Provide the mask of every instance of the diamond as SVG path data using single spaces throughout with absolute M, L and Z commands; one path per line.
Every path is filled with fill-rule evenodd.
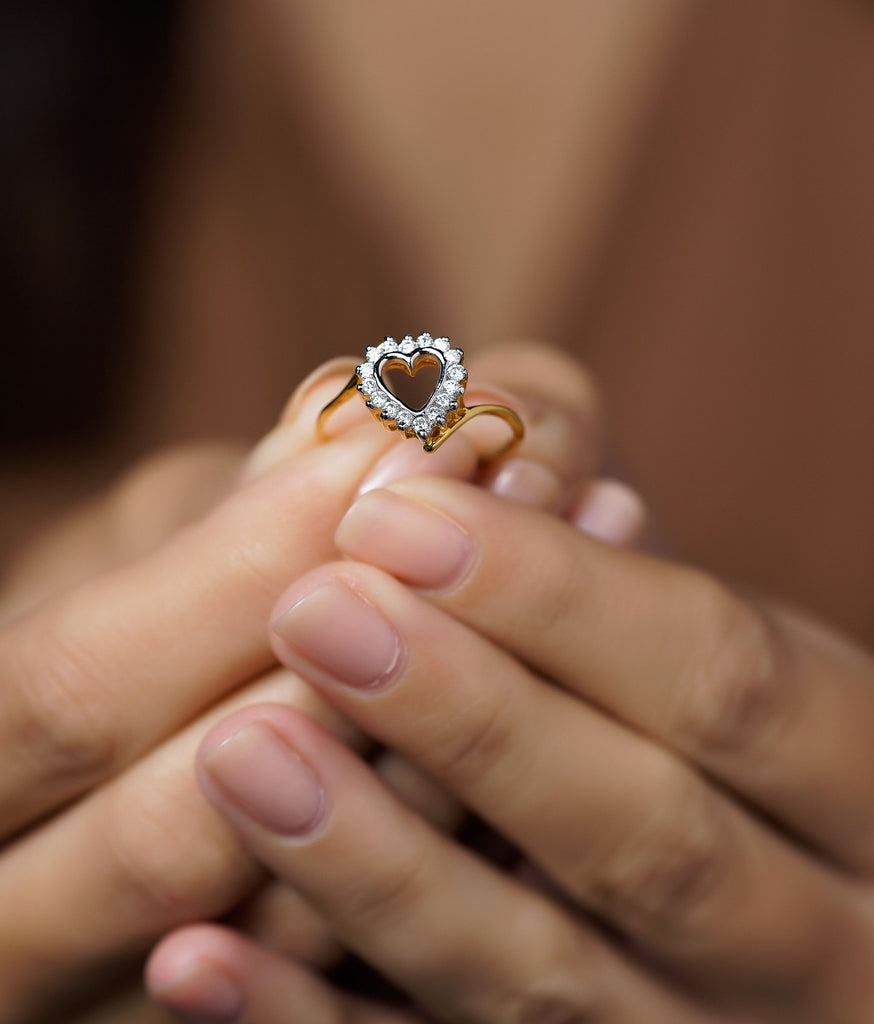
M 366 400 L 367 406 L 388 426 L 397 428 L 409 436 L 415 434 L 425 443 L 438 431 L 457 421 L 468 374 L 463 364 L 464 354 L 462 348 L 453 348 L 447 336 L 434 337 L 428 331 L 414 337 L 408 334 L 397 340 L 386 335 L 378 346 L 367 346 L 365 359 L 356 369 L 358 379 L 357 388 Z M 425 407 L 418 410 L 411 409 L 388 389 L 381 376 L 384 366 L 394 360 L 404 361 L 411 375 L 414 365 L 423 354 L 427 354 L 426 363 L 437 363 L 440 372 L 433 392 Z

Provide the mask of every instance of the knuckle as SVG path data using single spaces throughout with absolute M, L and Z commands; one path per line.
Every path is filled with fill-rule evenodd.
M 465 709 L 462 721 L 452 718 L 448 721 L 449 729 L 431 749 L 430 756 L 434 772 L 445 778 L 451 778 L 456 785 L 466 787 L 487 777 L 495 765 L 502 763 L 512 744 L 512 735 L 506 701 L 491 687 L 484 687 L 476 699 Z
M 788 725 L 795 707 L 789 673 L 783 672 L 781 645 L 768 616 L 744 602 L 715 582 L 708 581 L 699 598 L 696 617 L 697 629 L 695 651 L 677 689 L 678 702 L 674 712 L 674 731 L 681 741 L 696 751 L 735 753 L 770 747 L 778 731 Z
M 367 932 L 375 925 L 381 926 L 389 922 L 402 921 L 409 912 L 427 896 L 428 888 L 426 858 L 424 852 L 416 846 L 399 853 L 392 861 L 380 866 L 379 870 L 359 873 L 344 886 L 340 898 L 343 919 L 348 927 Z
M 103 810 L 102 837 L 108 857 L 107 880 L 120 914 L 149 930 L 223 912 L 256 876 L 252 860 L 193 790 L 188 795 L 177 779 L 155 779 L 136 787 L 119 785 L 105 791 L 107 803 Z
M 507 1024 L 604 1024 L 605 1018 L 599 1010 L 591 1006 L 582 1005 L 579 997 L 563 993 L 560 989 L 569 987 L 563 978 L 561 983 L 552 987 L 548 981 L 541 981 L 526 991 L 514 993 L 506 1002 L 498 1019 Z
M 504 976 L 509 982 L 491 1002 L 490 1012 L 483 1014 L 483 1020 L 499 1020 L 508 1024 L 602 1024 L 607 1018 L 603 997 L 598 995 L 597 970 L 594 965 L 600 953 L 592 938 L 571 925 L 567 918 L 557 919 L 553 906 L 541 904 L 514 920 L 513 934 L 523 940 L 518 947 L 527 951 L 519 969 Z M 587 965 L 587 969 L 581 971 L 581 964 Z
M 30 622 L 13 661 L 17 665 L 14 710 L 10 709 L 17 741 L 40 771 L 40 776 L 54 780 L 63 775 L 71 788 L 110 772 L 118 760 L 118 741 L 111 703 L 103 700 L 94 680 L 100 676 L 99 666 L 90 652 L 74 641 L 75 625 L 63 609 L 58 609 L 51 621 L 36 628 Z
M 661 935 L 682 938 L 696 935 L 712 923 L 724 893 L 731 863 L 724 820 L 713 797 L 697 776 L 671 767 L 669 779 L 664 781 L 647 805 L 651 809 L 633 830 L 626 831 L 612 846 L 592 882 L 583 882 L 580 887 L 600 905 L 645 933 L 657 928 Z
M 538 551 L 542 566 L 530 584 L 530 594 L 519 610 L 525 616 L 515 623 L 522 635 L 542 635 L 545 646 L 554 639 L 561 643 L 567 643 L 567 630 L 576 620 L 584 596 L 581 582 L 584 578 L 574 553 L 564 545 L 552 545 Z

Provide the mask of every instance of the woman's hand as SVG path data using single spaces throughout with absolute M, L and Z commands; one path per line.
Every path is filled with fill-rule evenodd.
M 319 384 L 304 387 L 275 431 L 241 464 L 233 453 L 215 452 L 169 458 L 139 471 L 22 562 L 6 595 L 7 624 L 0 634 L 0 673 L 4 713 L 0 721 L 0 904 L 0 1020 L 28 1021 L 62 998 L 69 1021 L 75 990 L 99 991 L 104 967 L 143 948 L 166 929 L 190 919 L 224 913 L 261 878 L 251 858 L 199 793 L 190 768 L 197 745 L 209 726 L 235 708 L 264 699 L 302 708 L 361 752 L 368 748 L 364 736 L 289 670 L 276 670 L 263 622 L 287 579 L 335 555 L 332 533 L 365 476 L 381 484 L 414 472 L 472 476 L 477 453 L 464 437 L 431 456 L 376 429 L 359 407 L 337 413 L 338 441 L 314 446 L 314 413 L 343 379 L 321 373 Z M 544 416 L 533 425 L 516 483 L 528 473 L 528 500 L 547 505 L 543 481 L 554 481 L 553 501 L 577 482 L 593 455 L 593 431 L 582 429 L 587 445 L 575 450 L 577 430 L 566 415 L 556 421 Z M 337 956 L 336 942 L 319 916 L 304 911 L 295 893 L 273 886 L 264 891 L 248 915 L 260 937 L 270 940 L 277 907 L 295 906 L 298 927 L 279 936 L 284 949 L 316 964 Z M 443 825 L 454 821 L 454 805 L 396 755 L 385 755 L 376 768 L 408 802 Z M 481 379 L 511 387 L 522 374 L 525 355 L 519 351 L 486 360 Z M 585 405 L 585 381 L 563 384 L 575 406 Z
M 217 726 L 200 749 L 199 770 L 203 790 L 268 868 L 292 884 L 325 915 L 341 941 L 384 973 L 438 1020 L 496 1023 L 589 1021 L 667 1023 L 720 1021 L 865 1024 L 874 1013 L 874 663 L 862 650 L 796 613 L 749 603 L 703 573 L 597 543 L 543 512 L 512 505 L 459 481 L 407 480 L 359 498 L 338 528 L 336 544 L 350 560 L 320 567 L 297 580 L 273 612 L 275 653 L 364 731 L 402 753 L 520 848 L 553 887 L 549 893 L 526 886 L 434 830 L 396 800 L 357 757 L 304 717 L 280 707 L 249 708 Z M 297 964 L 285 967 L 232 934 L 209 930 L 172 936 L 152 957 L 150 983 L 159 996 L 187 983 L 202 991 L 216 971 L 224 971 L 227 1020 L 300 1022 L 389 1020 L 332 990 Z M 593 914 L 620 936 L 607 938 Z

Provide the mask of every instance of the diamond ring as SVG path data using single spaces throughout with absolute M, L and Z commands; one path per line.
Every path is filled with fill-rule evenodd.
M 495 454 L 501 454 L 523 437 L 524 427 L 518 415 L 508 407 L 494 404 L 464 405 L 464 395 L 468 376 L 462 349 L 451 346 L 448 338 L 423 333 L 416 338 L 408 335 L 399 341 L 387 336 L 380 345 L 367 348 L 365 358 L 341 392 L 322 409 L 317 420 L 317 431 L 322 439 L 327 439 L 325 423 L 332 411 L 358 391 L 369 410 L 386 428 L 420 440 L 426 452 L 434 451 L 470 418 L 484 414 L 497 416 L 507 423 L 513 434 L 507 445 Z

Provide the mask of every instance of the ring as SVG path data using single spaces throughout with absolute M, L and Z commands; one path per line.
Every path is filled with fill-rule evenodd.
M 317 432 L 322 440 L 328 439 L 325 429 L 326 420 L 333 411 L 358 391 L 373 414 L 387 429 L 400 432 L 407 438 L 418 437 L 427 453 L 434 451 L 469 419 L 478 415 L 494 415 L 505 421 L 514 433 L 509 442 L 492 456 L 502 454 L 524 437 L 524 427 L 519 416 L 510 407 L 494 404 L 464 405 L 464 394 L 468 376 L 462 349 L 451 345 L 447 337 L 432 338 L 430 334 L 424 333 L 415 338 L 408 335 L 399 342 L 387 336 L 380 345 L 367 347 L 365 359 L 339 394 L 323 407 L 317 418 Z M 389 375 L 401 372 L 412 379 L 425 367 L 431 368 L 431 388 L 415 397 L 407 395 L 405 400 L 398 395 L 398 382 L 389 382 Z

